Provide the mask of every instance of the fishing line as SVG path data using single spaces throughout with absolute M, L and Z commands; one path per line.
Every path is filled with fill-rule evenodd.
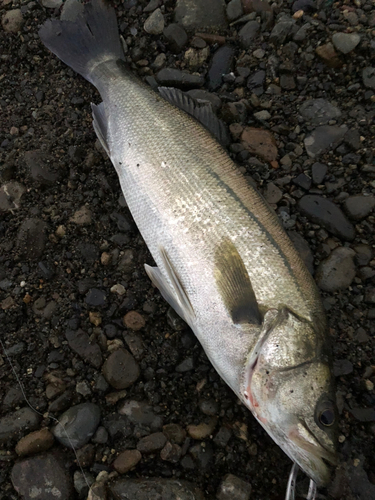
M 20 379 L 10 358 L 6 351 L 3 341 L 0 336 L 0 344 L 7 360 L 10 366 L 20 388 L 25 401 L 30 408 L 36 413 L 44 418 L 44 414 L 35 409 L 29 401 L 25 393 L 25 391 Z M 64 425 L 56 418 L 52 416 L 48 415 L 48 418 L 55 422 L 61 426 L 66 437 L 73 451 L 79 468 L 81 472 L 90 491 L 91 487 L 85 474 L 78 457 L 77 452 Z

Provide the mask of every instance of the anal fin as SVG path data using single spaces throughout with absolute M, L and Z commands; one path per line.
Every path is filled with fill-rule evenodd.
M 110 156 L 110 152 L 107 140 L 107 135 L 108 129 L 107 118 L 105 109 L 103 101 L 98 105 L 94 105 L 96 104 L 91 103 L 92 112 L 93 116 L 93 126 L 97 136 L 101 144 L 105 150 L 108 156 Z

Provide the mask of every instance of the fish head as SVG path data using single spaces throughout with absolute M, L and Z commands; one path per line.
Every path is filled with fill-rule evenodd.
M 328 484 L 331 474 L 331 465 L 336 464 L 337 422 L 337 413 L 333 381 L 330 368 L 330 362 L 325 340 L 326 334 L 324 324 L 321 333 L 311 322 L 299 317 L 284 307 L 281 311 L 271 310 L 265 314 L 260 337 L 257 344 L 247 357 L 240 395 L 243 401 L 272 438 L 295 463 L 320 487 Z

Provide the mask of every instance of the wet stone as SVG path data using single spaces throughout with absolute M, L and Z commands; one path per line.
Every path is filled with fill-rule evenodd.
M 300 107 L 299 112 L 302 117 L 309 123 L 316 126 L 319 125 L 324 125 L 330 121 L 339 118 L 341 115 L 341 111 L 337 107 L 333 105 L 325 99 L 320 98 L 318 99 L 313 99 L 305 101 Z
M 137 443 L 137 448 L 140 452 L 145 454 L 149 453 L 153 453 L 160 450 L 166 445 L 167 439 L 165 435 L 161 432 L 157 432 L 143 438 Z
M 5 443 L 11 439 L 16 439 L 27 432 L 37 429 L 41 420 L 41 416 L 28 407 L 26 407 L 4 416 L 0 420 L 0 443 Z
M 368 216 L 375 207 L 375 196 L 368 196 L 357 195 L 348 197 L 344 202 L 343 205 L 344 210 L 350 219 L 357 221 L 361 220 Z
M 18 231 L 17 238 L 17 246 L 21 255 L 28 260 L 34 260 L 40 258 L 43 253 L 46 243 L 46 231 L 47 227 L 45 222 L 39 219 L 34 218 L 25 220 L 21 225 Z
M 125 402 L 121 408 L 120 406 L 119 412 L 121 415 L 125 415 L 133 424 L 146 426 L 150 428 L 155 431 L 161 429 L 163 422 L 163 418 L 159 415 L 155 414 L 152 407 L 145 402 L 140 402 L 132 400 Z
M 96 368 L 100 368 L 102 364 L 102 356 L 100 348 L 98 344 L 90 341 L 89 335 L 85 332 L 80 329 L 76 331 L 70 330 L 66 330 L 65 336 L 71 349 L 82 358 L 82 359 Z
M 124 389 L 132 385 L 138 378 L 140 374 L 140 369 L 138 364 L 130 353 L 124 349 L 117 349 L 108 357 L 103 366 L 103 374 L 108 383 L 115 389 Z
M 96 405 L 92 403 L 83 403 L 70 408 L 59 417 L 59 423 L 53 427 L 52 432 L 56 439 L 64 446 L 72 449 L 76 448 L 80 448 L 89 442 L 89 441 L 94 434 L 100 422 L 100 408 Z
M 11 473 L 11 478 L 13 486 L 20 496 L 25 500 L 71 500 L 73 497 L 73 490 L 71 481 L 65 470 L 63 463 L 50 453 L 28 458 L 18 461 L 14 466 Z
M 204 78 L 202 76 L 192 75 L 188 73 L 175 69 L 168 68 L 164 68 L 157 73 L 156 78 L 159 84 L 163 86 L 170 86 L 179 88 L 184 90 L 203 86 L 204 82 Z
M 359 43 L 361 39 L 360 35 L 357 33 L 335 33 L 332 37 L 332 41 L 336 49 L 343 54 L 347 54 L 354 50 Z
M 157 8 L 147 19 L 144 24 L 144 30 L 148 33 L 154 35 L 159 35 L 163 32 L 164 28 L 164 17 L 160 9 L 161 8 Z
M 363 69 L 362 74 L 363 84 L 364 82 L 365 87 L 375 90 L 375 67 L 367 67 Z
M 127 437 L 131 436 L 133 433 L 133 427 L 129 420 L 126 416 L 117 414 L 112 414 L 103 420 L 104 425 L 110 436 L 113 441 L 118 441 Z
M 336 236 L 348 241 L 352 241 L 355 236 L 355 228 L 346 218 L 340 208 L 331 201 L 318 195 L 309 195 L 302 197 L 298 203 L 298 207 L 301 213 L 313 222 L 323 227 Z
M 139 479 L 119 479 L 109 484 L 109 488 L 114 497 L 120 499 L 145 500 L 171 500 L 175 499 L 184 500 L 204 500 L 204 496 L 201 490 L 197 488 L 194 484 L 183 480 L 171 479 L 158 479 L 160 478 L 150 479 L 143 478 Z
M 315 276 L 316 281 L 321 290 L 328 292 L 334 292 L 348 288 L 352 282 L 356 274 L 356 269 L 354 261 L 355 253 L 352 249 L 345 247 L 339 247 L 334 249 L 327 259 L 321 262 L 318 267 Z
M 227 474 L 223 479 L 220 485 L 216 496 L 217 500 L 230 500 L 234 499 L 239 500 L 249 500 L 251 492 L 251 485 L 247 482 L 232 474 Z
M 52 433 L 46 428 L 39 430 L 31 433 L 22 438 L 17 444 L 15 448 L 16 453 L 20 456 L 34 455 L 35 454 L 46 451 L 51 448 L 54 442 L 54 438 Z
M 175 11 L 175 21 L 183 26 L 188 31 L 193 31 L 202 28 L 206 29 L 211 28 L 224 28 L 227 26 L 227 22 L 225 12 L 225 2 L 222 0 L 211 0 L 208 2 L 203 2 L 200 0 L 177 0 Z
M 319 185 L 322 183 L 327 173 L 328 169 L 327 165 L 320 163 L 317 162 L 312 165 L 312 179 L 314 184 Z
M 113 464 L 114 469 L 120 474 L 124 474 L 133 468 L 138 464 L 142 457 L 142 456 L 139 450 L 134 449 L 132 450 L 126 450 L 118 455 Z
M 208 79 L 208 86 L 209 90 L 213 91 L 220 87 L 222 83 L 222 76 L 229 73 L 232 68 L 233 59 L 234 55 L 234 48 L 224 45 L 217 50 L 214 54 L 210 63 L 207 77 Z
M 240 30 L 238 34 L 242 47 L 246 49 L 250 48 L 252 44 L 254 39 L 257 35 L 260 29 L 260 25 L 257 21 L 253 20 L 254 21 L 248 21 Z
M 243 15 L 243 11 L 242 2 L 241 0 L 231 0 L 227 5 L 227 17 L 229 21 L 230 22 L 231 22 L 237 19 Z
M 317 128 L 308 136 L 304 140 L 305 147 L 308 154 L 311 158 L 315 158 L 324 152 L 329 149 L 335 149 L 341 141 L 347 131 L 346 125 L 341 127 L 335 126 L 324 125 Z
M 25 186 L 17 182 L 9 182 L 2 185 L 0 189 L 0 212 L 12 211 L 18 209 L 20 206 L 20 201 L 22 196 L 26 191 Z
M 163 34 L 169 43 L 169 47 L 171 51 L 177 54 L 181 51 L 188 41 L 188 37 L 184 29 L 180 25 L 173 23 L 164 28 Z

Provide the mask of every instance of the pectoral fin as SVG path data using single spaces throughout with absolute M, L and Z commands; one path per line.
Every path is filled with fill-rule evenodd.
M 244 324 L 248 323 L 260 325 L 262 320 L 255 294 L 252 287 L 250 279 L 243 261 L 232 241 L 226 238 L 218 247 L 215 254 L 215 279 L 220 293 L 228 311 L 232 319 L 234 324 Z

